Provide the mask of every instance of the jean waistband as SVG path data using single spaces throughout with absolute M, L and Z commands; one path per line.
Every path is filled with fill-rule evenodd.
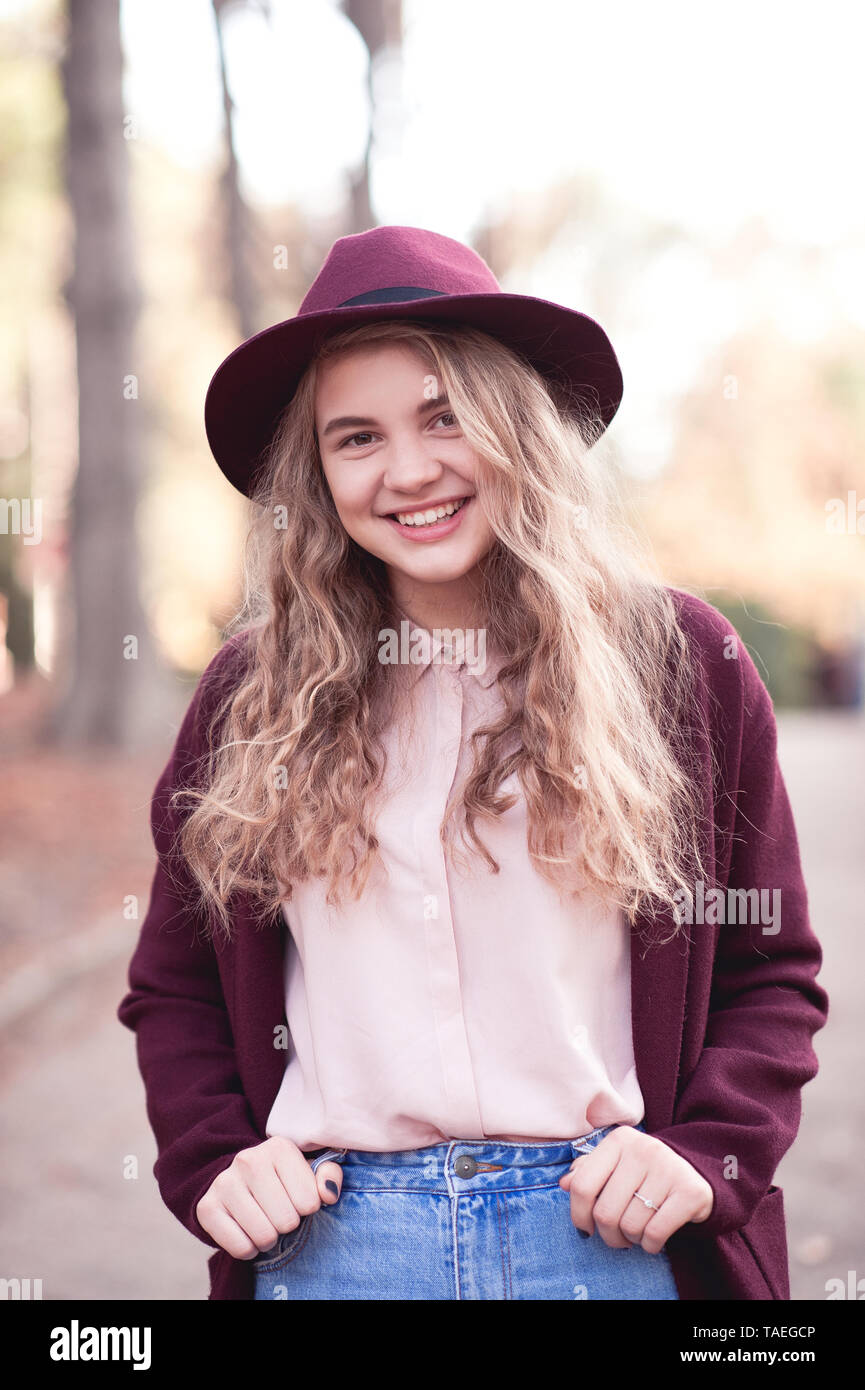
M 328 1159 L 339 1163 L 343 1170 L 343 1189 L 392 1189 L 458 1192 L 482 1187 L 485 1191 L 503 1187 L 531 1187 L 557 1180 L 578 1154 L 590 1151 L 618 1125 L 606 1125 L 576 1138 L 537 1143 L 488 1139 L 452 1139 L 415 1149 L 382 1152 L 344 1148 L 329 1148 L 309 1161 L 313 1170 Z M 643 1131 L 645 1125 L 641 1122 L 633 1127 Z

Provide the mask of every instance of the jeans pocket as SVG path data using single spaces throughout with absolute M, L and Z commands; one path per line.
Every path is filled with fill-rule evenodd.
M 293 1230 L 281 1234 L 276 1244 L 268 1251 L 262 1253 L 254 1259 L 253 1264 L 255 1269 L 262 1272 L 278 1268 L 283 1261 L 288 1259 L 295 1250 L 304 1235 L 312 1214 L 301 1215 L 299 1223 Z
M 591 1152 L 601 1141 L 616 1126 L 606 1126 L 597 1129 L 572 1141 L 574 1148 L 576 1152 L 585 1154 Z
M 322 1162 L 329 1161 L 340 1161 L 349 1150 L 345 1148 L 340 1149 L 334 1148 L 328 1148 L 308 1161 L 310 1167 L 314 1172 Z
M 575 1150 L 579 1153 L 587 1154 L 599 1145 L 606 1136 L 621 1126 L 617 1123 L 599 1127 L 588 1134 L 572 1140 Z M 641 1121 L 631 1127 L 644 1133 L 645 1129 L 644 1121 Z
M 252 1261 L 254 1268 L 261 1271 L 269 1270 L 277 1267 L 293 1255 L 302 1239 L 306 1236 L 310 1221 L 317 1213 L 313 1212 L 301 1215 L 298 1225 L 290 1231 L 280 1234 L 277 1242 L 270 1250 L 263 1252 Z M 308 1161 L 313 1173 L 325 1161 L 339 1161 L 349 1150 L 329 1148 Z

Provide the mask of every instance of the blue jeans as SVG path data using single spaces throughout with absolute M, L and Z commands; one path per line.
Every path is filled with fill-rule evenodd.
M 534 1145 L 495 1140 L 452 1140 L 419 1149 L 387 1152 L 329 1148 L 309 1162 L 313 1170 L 328 1159 L 338 1161 L 344 1173 L 339 1201 L 300 1218 L 300 1224 L 254 1261 L 255 1300 L 676 1300 L 678 1293 L 666 1252 L 649 1254 L 640 1247 L 610 1249 L 596 1231 L 586 1240 L 571 1221 L 569 1194 L 557 1185 L 576 1155 L 589 1152 L 616 1126 L 606 1126 L 578 1139 Z

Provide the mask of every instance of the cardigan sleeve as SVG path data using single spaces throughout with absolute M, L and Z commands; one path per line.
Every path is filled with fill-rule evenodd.
M 715 1200 L 708 1220 L 684 1227 L 693 1236 L 714 1237 L 744 1226 L 770 1187 L 777 1165 L 796 1137 L 801 1117 L 801 1088 L 819 1069 L 811 1038 L 828 1017 L 828 996 L 815 979 L 822 962 L 821 946 L 810 926 L 807 897 L 792 811 L 777 757 L 777 730 L 771 698 L 743 644 L 740 649 L 745 714 L 733 840 L 726 888 L 767 890 L 765 902 L 775 920 L 769 924 L 766 913 L 740 912 L 747 920 L 713 926 L 695 923 L 688 932 L 717 932 L 707 1026 L 702 1054 L 677 1099 L 672 1125 L 652 1133 L 691 1163 L 712 1186 Z
M 153 1169 L 163 1201 L 187 1229 L 212 1248 L 218 1245 L 195 1217 L 195 1207 L 219 1172 L 228 1167 L 237 1152 L 261 1142 L 242 1090 L 214 944 L 204 934 L 205 918 L 197 909 L 193 882 L 174 844 L 182 814 L 168 805 L 173 789 L 193 782 L 197 763 L 203 752 L 216 698 L 222 691 L 223 677 L 229 673 L 238 638 L 233 638 L 220 649 L 202 676 L 181 725 L 172 754 L 157 783 L 152 797 L 150 822 L 157 858 L 149 904 L 128 972 L 129 989 L 116 1012 L 121 1023 L 135 1032 L 138 1063 L 144 1084 L 148 1117 L 157 1143 L 158 1156 Z

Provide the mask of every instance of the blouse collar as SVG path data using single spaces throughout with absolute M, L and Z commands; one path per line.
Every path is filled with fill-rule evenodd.
M 396 634 L 402 663 L 408 666 L 408 683 L 413 686 L 420 677 L 433 664 L 463 669 L 485 689 L 494 685 L 501 668 L 508 660 L 503 653 L 491 651 L 484 630 L 466 630 L 463 652 L 449 646 L 443 641 L 442 631 L 460 633 L 459 629 L 427 629 L 416 623 L 399 604 L 393 604 L 402 620 Z

